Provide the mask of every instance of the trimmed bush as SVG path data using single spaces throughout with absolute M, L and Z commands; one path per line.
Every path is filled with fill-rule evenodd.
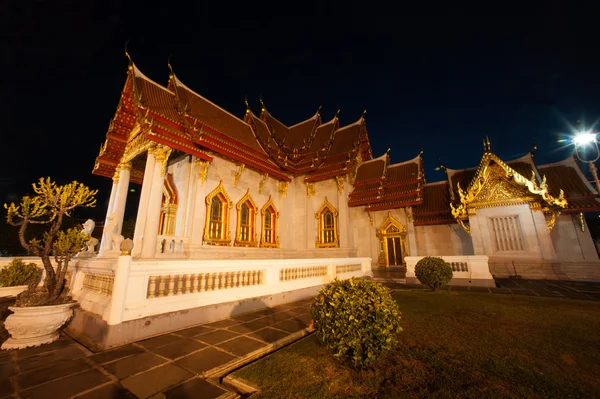
M 7 287 L 25 285 L 39 277 L 41 270 L 33 263 L 26 264 L 21 258 L 14 258 L 7 266 L 0 270 L 0 286 Z
M 340 281 L 336 279 L 322 288 L 309 309 L 310 314 L 314 321 L 317 336 L 327 349 L 331 351 L 334 355 L 357 369 L 371 367 L 377 360 L 381 354 L 392 349 L 397 343 L 397 334 L 402 331 L 399 323 L 401 316 L 397 303 L 393 300 L 386 287 L 381 284 L 357 278 Z
M 432 291 L 436 291 L 440 287 L 448 283 L 452 279 L 453 273 L 451 265 L 439 257 L 425 257 L 418 261 L 415 267 L 415 274 L 421 283 L 430 287 Z

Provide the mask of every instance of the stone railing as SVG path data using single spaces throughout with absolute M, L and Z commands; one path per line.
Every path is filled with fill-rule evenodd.
M 262 270 L 253 270 L 249 271 L 218 272 L 210 273 L 200 273 L 173 275 L 155 276 L 149 277 L 147 298 L 152 298 L 177 295 L 194 294 L 193 293 L 251 286 L 262 284 L 264 271 Z
M 114 279 L 113 275 L 88 273 L 84 273 L 82 288 L 85 291 L 95 292 L 95 293 L 106 296 L 111 296 L 113 287 Z
M 184 257 L 187 251 L 187 247 L 189 243 L 189 237 L 182 237 L 159 235 L 157 238 L 157 256 L 160 257 L 168 256 L 171 257 Z
M 320 276 L 324 276 L 328 274 L 328 266 L 310 266 L 312 267 L 288 268 L 283 268 L 280 270 L 279 279 L 281 281 L 287 281 L 300 279 L 309 278 Z
M 74 271 L 73 295 L 80 303 L 82 308 L 99 315 L 110 325 L 155 315 L 180 311 L 205 306 L 215 305 L 306 289 L 316 289 L 337 277 L 342 278 L 371 276 L 371 258 L 268 259 L 236 260 L 194 260 L 172 259 L 134 260 L 128 255 L 122 255 L 115 259 L 103 259 L 89 260 Z
M 472 256 L 440 256 L 447 262 L 451 264 L 453 271 L 453 278 L 448 285 L 465 285 L 494 287 L 495 283 L 489 269 L 487 256 L 478 255 Z M 404 258 L 407 266 L 406 277 L 407 283 L 419 283 L 414 271 L 416 264 L 424 256 L 409 256 Z

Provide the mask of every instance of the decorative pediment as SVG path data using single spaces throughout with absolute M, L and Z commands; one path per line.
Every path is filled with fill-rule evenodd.
M 380 236 L 388 234 L 406 234 L 406 227 L 399 222 L 392 216 L 391 212 L 388 212 L 387 218 L 384 221 L 380 226 L 377 231 L 377 235 Z
M 527 203 L 531 204 L 538 203 L 547 215 L 551 215 L 550 220 L 555 220 L 561 209 L 566 207 L 567 203 L 562 189 L 556 198 L 549 193 L 545 175 L 539 184 L 534 171 L 529 179 L 514 170 L 494 154 L 488 150 L 484 155 L 474 176 L 466 190 L 462 189 L 457 182 L 457 188 L 460 198 L 460 205 L 456 206 L 451 204 L 452 214 L 461 226 L 470 234 L 470 230 L 466 222 L 470 213 L 479 208 L 514 205 Z M 548 222 L 547 226 L 549 230 L 553 227 L 554 223 Z

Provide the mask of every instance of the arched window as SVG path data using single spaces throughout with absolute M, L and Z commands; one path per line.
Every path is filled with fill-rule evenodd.
M 255 230 L 257 207 L 250 195 L 250 188 L 241 200 L 236 204 L 237 211 L 237 222 L 235 246 L 242 246 L 253 247 L 257 246 Z
M 278 230 L 277 221 L 279 215 L 275 208 L 270 196 L 268 201 L 261 210 L 262 220 L 262 224 L 261 247 L 279 248 Z
M 337 227 L 337 223 L 338 211 L 325 199 L 324 203 L 316 214 L 316 218 L 318 219 L 318 232 L 316 244 L 316 248 L 339 247 Z
M 206 197 L 206 205 L 207 213 L 204 236 L 204 242 L 211 245 L 230 245 L 229 218 L 229 211 L 232 205 L 231 201 L 228 196 L 223 187 L 222 182 L 220 182 L 219 186 Z

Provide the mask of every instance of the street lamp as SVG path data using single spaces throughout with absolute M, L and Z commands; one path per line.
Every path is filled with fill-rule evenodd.
M 578 132 L 573 139 L 573 143 L 575 144 L 575 149 L 577 157 L 581 162 L 587 163 L 590 170 L 593 176 L 596 186 L 598 193 L 600 193 L 600 183 L 598 175 L 598 171 L 594 163 L 600 158 L 600 150 L 596 138 L 597 134 L 590 130 Z M 596 153 L 596 157 L 592 160 L 586 160 L 582 159 L 581 155 L 581 149 L 592 143 L 595 147 Z

